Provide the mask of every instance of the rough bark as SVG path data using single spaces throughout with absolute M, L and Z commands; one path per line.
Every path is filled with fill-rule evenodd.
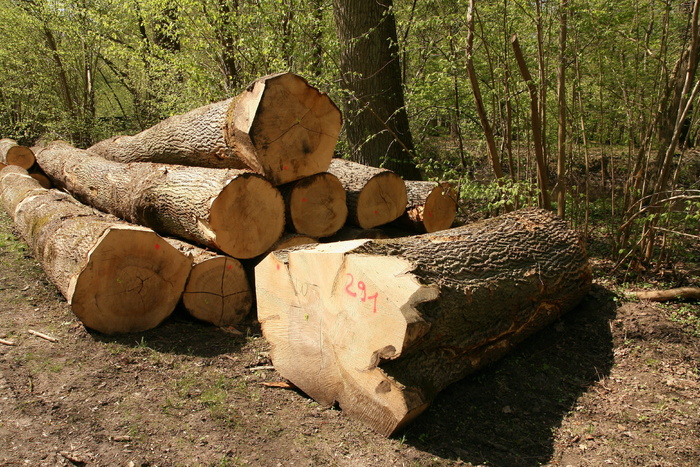
M 451 185 L 445 182 L 440 183 L 416 181 L 405 181 L 408 199 L 406 210 L 397 222 L 420 233 L 433 232 L 450 228 L 456 215 L 457 205 L 457 196 Z
M 15 165 L 28 170 L 34 165 L 35 161 L 34 154 L 30 148 L 20 145 L 12 139 L 5 138 L 0 140 L 0 163 L 7 165 Z
M 181 238 L 216 249 L 236 258 L 251 258 L 265 252 L 282 234 L 284 226 L 284 205 L 280 192 L 260 175 L 246 170 L 191 167 L 150 163 L 123 164 L 91 156 L 85 151 L 57 142 L 37 154 L 39 164 L 56 185 L 65 188 L 80 200 L 96 208 L 131 222 L 149 227 L 160 233 Z
M 275 185 L 291 182 L 326 170 L 333 154 L 342 123 L 340 111 L 326 94 L 311 86 L 302 78 L 289 72 L 264 77 L 255 81 L 239 96 L 193 110 L 185 114 L 171 117 L 133 136 L 119 136 L 100 142 L 88 149 L 94 155 L 121 162 L 151 162 L 221 168 L 249 168 L 263 175 Z
M 191 260 L 176 250 L 150 229 L 125 223 L 113 217 L 98 213 L 90 207 L 80 204 L 66 193 L 44 189 L 26 173 L 8 173 L 6 168 L 0 174 L 3 205 L 13 207 L 7 211 L 15 221 L 17 229 L 28 244 L 49 278 L 64 296 L 81 322 L 87 327 L 106 334 L 142 331 L 155 327 L 171 314 L 180 299 L 190 267 Z M 26 197 L 19 201 L 16 185 L 22 185 Z
M 364 229 L 368 229 L 391 222 L 403 214 L 407 203 L 406 185 L 400 177 L 390 170 L 371 167 L 341 159 L 333 159 L 328 170 L 340 180 L 347 193 L 348 221 Z
M 234 258 L 216 253 L 173 238 L 167 238 L 168 242 L 184 254 L 192 258 L 192 267 L 182 297 L 183 306 L 193 317 L 220 327 L 235 325 L 241 322 L 249 313 L 252 307 L 253 293 L 245 271 L 240 261 Z
M 327 172 L 323 172 L 279 187 L 285 201 L 287 228 L 292 231 L 313 237 L 318 238 L 331 236 L 343 227 L 346 221 L 348 211 L 346 201 L 346 193 L 344 187 L 336 176 Z
M 321 404 L 332 404 L 337 401 L 342 409 L 384 435 L 391 435 L 423 411 L 441 389 L 505 354 L 514 345 L 573 308 L 590 289 L 591 273 L 584 248 L 575 232 L 552 213 L 540 209 L 514 212 L 451 230 L 399 239 L 351 241 L 273 252 L 255 268 L 258 315 L 266 339 L 271 343 L 271 359 L 279 373 Z

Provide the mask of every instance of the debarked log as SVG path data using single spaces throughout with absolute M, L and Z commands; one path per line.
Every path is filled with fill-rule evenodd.
M 252 258 L 265 252 L 278 240 L 284 229 L 284 203 L 279 191 L 260 175 L 247 170 L 203 168 L 139 162 L 124 164 L 103 159 L 61 142 L 54 142 L 37 154 L 37 162 L 56 185 L 66 189 L 82 202 L 135 224 L 147 226 L 161 234 L 178 237 L 219 250 L 235 258 Z
M 589 290 L 592 275 L 584 248 L 577 235 L 551 212 L 535 209 L 515 212 L 462 227 L 418 236 L 393 239 L 347 241 L 273 252 L 255 268 L 258 315 L 264 335 L 271 344 L 271 359 L 279 373 L 321 404 L 339 403 L 342 409 L 380 433 L 390 436 L 420 414 L 443 388 L 505 354 L 514 345 L 573 308 Z
M 180 299 L 190 268 L 191 260 L 176 250 L 150 229 L 130 224 L 100 213 L 80 203 L 64 192 L 44 189 L 26 173 L 10 172 L 5 168 L 0 174 L 3 204 L 13 208 L 8 211 L 15 221 L 17 229 L 30 247 L 49 278 L 67 300 L 78 319 L 87 327 L 106 334 L 142 331 L 155 327 L 171 314 Z M 18 185 L 25 186 L 21 191 L 13 188 Z M 24 192 L 24 199 L 19 199 L 19 192 Z
M 276 186 L 327 170 L 341 129 L 342 119 L 340 111 L 328 96 L 311 85 L 304 79 L 292 73 L 280 73 L 263 77 L 255 81 L 242 93 L 236 97 L 201 107 L 184 114 L 171 117 L 133 136 L 117 136 L 98 143 L 87 150 L 94 155 L 121 162 L 150 162 L 220 168 L 249 168 L 263 175 Z

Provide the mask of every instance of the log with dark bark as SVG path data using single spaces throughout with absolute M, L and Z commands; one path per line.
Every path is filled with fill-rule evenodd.
M 33 166 L 35 162 L 34 154 L 30 148 L 20 145 L 12 139 L 5 138 L 0 140 L 0 163 L 7 165 L 15 165 L 23 168 L 27 170 Z
M 347 218 L 346 191 L 337 177 L 327 172 L 322 172 L 279 187 L 285 201 L 287 226 L 289 230 L 305 235 L 318 238 L 331 236 L 343 227 Z
M 341 182 L 347 193 L 348 222 L 365 229 L 370 229 L 374 227 L 386 224 L 396 219 L 403 214 L 407 203 L 407 196 L 405 183 L 400 177 L 390 170 L 376 168 L 337 158 L 332 160 L 328 171 L 337 177 Z
M 406 211 L 396 222 L 420 233 L 433 232 L 450 228 L 456 215 L 457 205 L 457 196 L 451 185 L 445 182 L 440 183 L 417 181 L 405 181 L 408 199 Z
M 291 182 L 326 170 L 331 159 L 342 123 L 340 111 L 326 94 L 313 87 L 304 79 L 291 73 L 281 73 L 257 79 L 239 96 L 193 110 L 185 114 L 171 117 L 133 136 L 119 136 L 100 142 L 88 149 L 92 154 L 120 162 L 152 162 L 222 168 L 249 168 L 263 175 L 275 185 Z
M 266 251 L 278 240 L 284 229 L 284 203 L 279 191 L 260 175 L 247 170 L 190 167 L 148 163 L 123 164 L 88 155 L 86 151 L 74 148 L 64 143 L 55 142 L 37 154 L 38 163 L 55 184 L 66 189 L 82 202 L 131 222 L 149 227 L 160 233 L 181 238 L 216 249 L 236 258 L 252 258 Z
M 271 359 L 279 373 L 321 404 L 339 403 L 342 409 L 384 435 L 391 435 L 423 411 L 441 389 L 507 353 L 511 347 L 573 308 L 590 289 L 591 272 L 583 245 L 562 220 L 545 210 L 524 210 L 453 229 L 400 239 L 347 241 L 279 251 L 269 255 L 255 268 L 258 315 L 266 339 L 271 343 Z
M 167 238 L 168 242 L 181 252 L 191 257 L 193 261 L 192 268 L 183 293 L 182 301 L 185 308 L 193 317 L 220 327 L 235 325 L 241 322 L 248 314 L 252 307 L 253 293 L 245 271 L 240 261 L 234 258 L 203 249 L 177 239 Z
M 141 331 L 155 327 L 171 314 L 180 299 L 190 268 L 191 260 L 179 252 L 151 230 L 143 227 L 131 225 L 81 204 L 66 193 L 44 189 L 26 173 L 9 172 L 6 168 L 0 174 L 0 187 L 3 204 L 15 221 L 17 229 L 28 244 L 49 278 L 66 298 L 76 316 L 87 327 L 106 334 Z M 19 193 L 24 191 L 24 198 L 19 200 Z

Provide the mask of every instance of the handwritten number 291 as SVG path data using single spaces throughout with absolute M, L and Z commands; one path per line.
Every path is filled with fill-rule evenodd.
M 361 293 L 360 301 L 365 303 L 368 299 L 373 301 L 373 313 L 377 312 L 376 306 L 377 304 L 378 292 L 374 293 L 373 295 L 367 296 L 367 289 L 366 284 L 362 281 L 358 281 L 356 287 Z M 349 277 L 349 281 L 347 284 L 345 289 L 346 293 L 352 297 L 357 297 L 357 292 L 354 292 L 352 288 L 354 284 L 354 278 L 352 274 L 349 273 L 345 274 Z

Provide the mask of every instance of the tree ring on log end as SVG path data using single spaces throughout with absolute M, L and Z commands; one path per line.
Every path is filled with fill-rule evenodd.
M 406 208 L 407 202 L 407 195 L 404 181 L 395 173 L 387 171 L 378 174 L 369 180 L 358 196 L 357 205 L 357 217 L 360 228 L 368 229 L 388 223 L 402 215 Z
M 107 229 L 89 254 L 86 266 L 71 283 L 69 297 L 74 312 L 85 326 L 106 334 L 143 331 L 155 327 L 172 313 L 183 291 L 191 261 L 149 229 L 114 226 Z
M 283 199 L 279 191 L 258 174 L 245 173 L 232 179 L 211 204 L 209 227 L 216 235 L 215 244 L 225 253 L 235 258 L 246 259 L 255 257 L 267 251 L 280 237 L 284 229 L 285 217 L 285 208 Z

